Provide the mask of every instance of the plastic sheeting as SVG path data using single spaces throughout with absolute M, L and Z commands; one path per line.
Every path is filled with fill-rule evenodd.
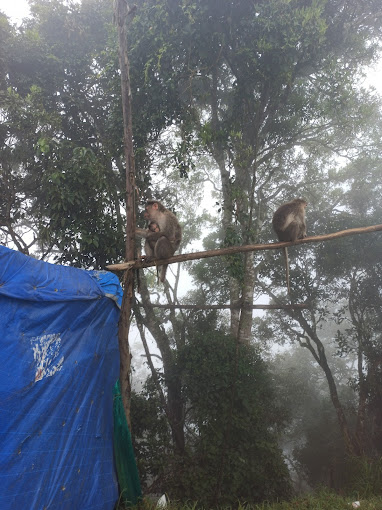
M 135 459 L 131 436 L 128 426 L 123 405 L 119 379 L 113 388 L 114 416 L 114 446 L 115 460 L 120 490 L 120 498 L 124 503 L 128 507 L 137 505 L 142 498 L 142 495 L 138 471 Z
M 121 301 L 121 290 L 117 277 L 107 272 L 87 271 L 45 263 L 0 246 L 0 480 L 0 506 L 1 510 L 86 509 L 112 509 L 118 498 L 118 490 L 113 457 L 113 386 L 119 375 L 119 359 L 117 333 L 119 314 L 117 303 Z

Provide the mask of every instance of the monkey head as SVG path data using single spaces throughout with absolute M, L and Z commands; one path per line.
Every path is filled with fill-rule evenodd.
M 157 201 L 147 201 L 144 213 L 144 217 L 145 219 L 150 221 L 154 221 L 158 218 L 158 214 L 163 213 L 165 210 L 164 206 L 159 202 Z
M 151 221 L 148 226 L 148 229 L 152 232 L 159 232 L 160 230 L 158 223 L 154 221 Z
M 294 203 L 299 206 L 303 208 L 306 208 L 308 204 L 308 202 L 304 199 L 299 198 L 292 201 L 294 202 Z

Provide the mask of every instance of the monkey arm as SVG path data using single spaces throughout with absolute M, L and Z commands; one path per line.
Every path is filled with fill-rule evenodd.
M 145 238 L 145 240 L 150 232 L 150 231 L 146 229 L 136 228 L 135 233 L 136 236 L 138 237 Z
M 150 230 L 146 229 L 136 228 L 135 233 L 136 236 L 142 238 L 147 239 L 151 242 L 155 242 L 161 237 L 167 237 L 165 233 L 161 232 L 151 232 Z
M 159 238 L 164 237 L 168 237 L 162 232 L 151 232 L 151 231 L 147 233 L 146 239 L 151 242 L 155 242 L 158 241 Z

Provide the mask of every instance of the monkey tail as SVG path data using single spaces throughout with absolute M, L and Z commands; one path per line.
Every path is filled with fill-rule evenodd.
M 289 274 L 289 264 L 288 251 L 286 247 L 283 248 L 285 260 L 286 276 L 287 291 L 289 295 L 290 293 Z
M 156 265 L 156 269 L 157 283 L 158 284 L 160 280 L 160 275 L 159 266 Z
M 166 264 L 161 266 L 160 277 L 160 281 L 163 283 L 165 281 L 167 268 L 169 266 Z

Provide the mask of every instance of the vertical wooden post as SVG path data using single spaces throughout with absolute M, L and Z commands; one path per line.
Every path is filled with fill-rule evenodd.
M 135 212 L 135 169 L 133 148 L 131 94 L 128 53 L 126 20 L 130 9 L 126 0 L 115 0 L 115 21 L 118 34 L 120 71 L 121 75 L 121 83 L 122 103 L 124 130 L 124 149 L 126 165 L 126 231 L 125 260 L 131 260 L 135 259 L 135 227 L 136 223 Z M 128 425 L 131 430 L 130 409 L 131 386 L 130 379 L 131 356 L 129 345 L 129 331 L 134 291 L 134 271 L 130 269 L 126 271 L 124 282 L 124 291 L 120 318 L 118 335 L 120 358 L 120 381 L 122 400 Z

